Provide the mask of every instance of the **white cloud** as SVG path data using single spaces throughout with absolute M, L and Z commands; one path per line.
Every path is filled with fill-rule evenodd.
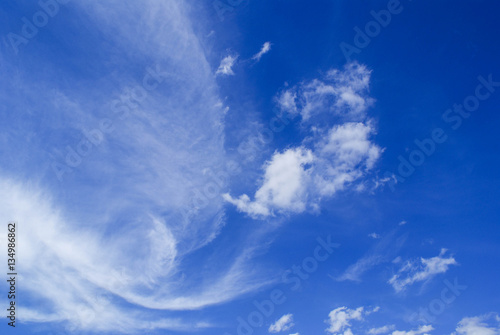
M 329 197 L 351 185 L 358 191 L 365 189 L 363 183 L 353 184 L 372 170 L 384 150 L 370 140 L 375 133 L 373 123 L 365 117 L 364 112 L 371 100 L 366 94 L 370 73 L 365 67 L 357 64 L 348 64 L 342 71 L 336 70 L 329 71 L 326 77 L 335 86 L 329 86 L 316 79 L 307 84 L 302 84 L 298 87 L 280 91 L 275 100 L 282 113 L 294 114 L 301 113 L 304 122 L 308 118 L 313 104 L 314 114 L 330 114 L 333 109 L 353 120 L 330 126 L 325 121 L 317 125 L 309 125 L 312 135 L 304 139 L 301 145 L 294 148 L 287 149 L 282 153 L 275 153 L 268 162 L 264 164 L 264 179 L 253 200 L 246 194 L 234 198 L 228 194 L 224 195 L 224 199 L 233 204 L 241 211 L 253 217 L 271 216 L 277 212 L 302 212 L 309 209 L 315 212 L 319 207 L 318 203 L 325 197 Z M 342 95 L 334 92 L 357 91 L 366 103 L 360 108 Z M 334 102 L 330 101 L 323 96 L 325 92 L 332 92 L 336 97 Z M 309 89 L 311 85 L 315 86 L 314 93 Z
M 371 328 L 368 332 L 368 334 L 373 335 L 385 334 L 395 329 L 395 325 L 385 325 L 385 326 L 377 328 Z
M 458 324 L 455 335 L 500 335 L 500 316 L 493 314 L 481 315 L 483 316 L 469 317 L 463 318 Z
M 315 174 L 315 182 L 321 196 L 330 196 L 343 189 L 348 184 L 363 176 L 366 171 L 372 169 L 375 163 L 381 155 L 382 149 L 370 141 L 370 137 L 374 130 L 370 124 L 365 124 L 358 122 L 350 122 L 333 127 L 329 132 L 327 136 L 317 146 L 318 164 L 318 169 L 321 173 Z
M 284 315 L 269 327 L 268 331 L 271 333 L 277 333 L 285 331 L 290 329 L 294 326 L 293 319 L 293 315 L 291 314 L 288 314 Z
M 371 232 L 368 236 L 374 239 L 380 239 L 381 237 L 380 235 L 374 232 L 372 234 Z
M 258 61 L 259 61 L 264 54 L 268 53 L 271 49 L 271 43 L 269 42 L 265 42 L 262 47 L 260 51 L 251 58 Z
M 403 220 L 398 224 L 401 226 L 407 224 L 407 221 Z
M 384 258 L 379 255 L 369 255 L 371 256 L 366 256 L 360 259 L 355 263 L 349 266 L 343 274 L 335 280 L 342 281 L 348 280 L 353 281 L 361 281 L 361 275 L 369 269 L 376 265 L 381 263 Z
M 334 69 L 329 71 L 323 79 L 315 79 L 309 82 L 303 83 L 296 88 L 300 93 L 301 113 L 303 121 L 307 121 L 311 118 L 326 110 L 333 114 L 347 118 L 347 120 L 362 120 L 365 115 L 366 110 L 373 104 L 374 100 L 368 96 L 368 91 L 371 73 L 364 65 L 360 65 L 356 63 L 350 63 L 345 66 L 343 70 Z
M 275 210 L 283 212 L 302 212 L 307 209 L 307 194 L 312 204 L 321 197 L 333 195 L 361 177 L 373 167 L 382 150 L 368 139 L 373 131 L 370 125 L 349 122 L 332 128 L 324 139 L 319 140 L 314 151 L 309 150 L 302 147 L 288 149 L 282 153 L 275 153 L 269 162 L 264 165 L 265 173 L 262 185 L 255 194 L 255 201 L 251 201 L 249 196 L 245 194 L 236 199 L 227 194 L 223 195 L 225 200 L 235 205 L 240 211 L 245 212 L 252 216 L 267 216 L 273 214 Z M 308 170 L 306 165 L 311 165 Z
M 392 335 L 419 335 L 423 334 L 424 335 L 428 335 L 428 333 L 435 329 L 430 325 L 421 325 L 417 330 L 405 331 L 396 331 L 392 332 Z
M 334 334 L 338 334 L 342 332 L 345 335 L 352 334 L 351 328 L 351 321 L 359 321 L 363 320 L 363 314 L 364 308 L 360 307 L 354 310 L 346 307 L 340 307 L 333 310 L 329 313 L 329 318 L 327 322 L 330 326 L 325 330 L 329 333 Z
M 234 75 L 233 67 L 238 57 L 239 56 L 233 55 L 229 55 L 222 59 L 222 60 L 216 72 L 216 74 L 221 75 Z
M 311 151 L 301 148 L 296 148 L 287 150 L 282 153 L 275 153 L 272 158 L 265 166 L 264 180 L 261 187 L 257 191 L 255 195 L 255 201 L 251 201 L 247 195 L 242 195 L 238 199 L 234 199 L 228 194 L 223 195 L 225 200 L 235 205 L 239 210 L 247 213 L 253 216 L 261 215 L 266 216 L 272 214 L 272 210 L 298 212 L 304 211 L 305 205 L 306 188 L 308 183 L 309 175 L 308 171 L 305 169 L 305 165 L 312 163 L 313 159 Z
M 225 107 L 221 106 L 213 71 L 193 30 L 182 1 L 149 1 L 133 2 L 89 1 L 71 3 L 77 7 L 67 13 L 86 13 L 78 18 L 90 29 L 89 36 L 103 37 L 107 42 L 90 45 L 78 40 L 74 47 L 80 50 L 70 64 L 60 67 L 59 60 L 42 56 L 33 64 L 47 71 L 26 71 L 14 64 L 18 78 L 9 83 L 11 91 L 0 90 L 2 99 L 16 108 L 2 119 L 0 151 L 3 157 L 16 162 L 16 166 L 2 169 L 0 180 L 1 195 L 0 217 L 18 220 L 22 242 L 23 318 L 25 322 L 53 323 L 50 327 L 69 326 L 84 330 L 123 333 L 155 329 L 189 330 L 209 327 L 209 323 L 186 321 L 181 311 L 171 318 L 169 310 L 191 310 L 228 301 L 270 283 L 259 278 L 259 269 L 247 268 L 251 253 L 250 247 L 224 259 L 207 254 L 201 256 L 205 268 L 194 267 L 185 262 L 186 258 L 215 239 L 225 222 L 223 201 L 216 190 L 213 196 L 198 198 L 199 191 L 214 183 L 213 177 L 203 171 L 225 172 L 227 159 L 224 148 L 224 119 Z M 83 131 L 97 128 L 103 117 L 113 121 L 114 131 L 109 133 L 59 182 L 50 167 L 54 160 L 64 165 L 67 146 L 76 147 L 84 138 Z M 113 100 L 144 94 L 143 75 L 151 69 L 158 70 L 163 82 L 136 104 L 133 99 L 119 104 L 123 111 L 127 103 L 137 106 L 122 120 L 112 109 Z M 18 128 L 16 118 L 33 121 Z M 79 72 L 67 67 L 79 63 Z M 10 72 L 8 62 L 1 68 Z M 48 111 L 33 115 L 33 110 Z M 0 236 L 4 241 L 5 233 L 2 229 Z M 184 209 L 193 210 L 182 216 Z
M 397 293 L 403 290 L 408 286 L 416 282 L 427 280 L 440 273 L 444 273 L 448 270 L 449 266 L 458 264 L 452 256 L 447 258 L 443 257 L 447 250 L 446 249 L 442 249 L 439 256 L 426 259 L 421 257 L 419 261 L 411 262 L 409 261 L 388 281 L 394 288 Z

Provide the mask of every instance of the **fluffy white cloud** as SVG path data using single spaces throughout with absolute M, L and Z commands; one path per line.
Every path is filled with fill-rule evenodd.
M 216 72 L 217 75 L 234 75 L 233 67 L 238 57 L 239 56 L 233 55 L 229 55 L 222 59 L 222 60 Z
M 374 239 L 379 239 L 381 236 L 378 234 L 374 232 L 372 234 L 371 232 L 368 236 Z
M 434 328 L 430 325 L 421 325 L 417 330 L 405 331 L 396 331 L 392 332 L 392 335 L 421 335 L 421 334 L 425 335 L 429 335 L 429 331 L 430 333 Z
M 385 334 L 395 329 L 395 325 L 384 325 L 386 326 L 375 328 L 371 328 L 368 332 L 368 334 L 373 335 Z
M 343 332 L 344 335 L 352 334 L 351 327 L 351 320 L 359 321 L 363 320 L 364 308 L 362 307 L 353 310 L 346 307 L 340 307 L 333 310 L 329 313 L 329 318 L 327 322 L 330 326 L 325 330 L 332 334 L 338 334 Z
M 283 113 L 288 113 L 294 115 L 298 113 L 297 100 L 297 93 L 292 90 L 285 90 L 281 92 L 275 97 L 275 100 L 278 106 Z
M 317 170 L 315 177 L 315 183 L 321 196 L 330 196 L 343 189 L 349 183 L 354 181 L 362 176 L 364 172 L 372 168 L 382 152 L 381 148 L 374 144 L 369 139 L 374 130 L 370 124 L 366 124 L 359 122 L 350 122 L 336 126 L 330 129 L 325 139 L 323 139 L 317 144 L 317 148 L 315 152 L 318 157 Z
M 463 318 L 458 324 L 455 335 L 500 335 L 500 316 L 493 314 L 481 315 L 483 316 L 469 317 Z
M 255 217 L 272 215 L 276 212 L 301 212 L 308 209 L 317 210 L 321 199 L 331 196 L 351 185 L 358 191 L 365 189 L 365 185 L 361 182 L 357 185 L 353 185 L 373 169 L 383 150 L 370 139 L 376 133 L 373 124 L 365 115 L 365 110 L 371 105 L 372 99 L 368 97 L 370 71 L 363 66 L 356 63 L 347 64 L 342 70 L 330 70 L 323 80 L 316 79 L 279 92 L 274 99 L 282 114 L 301 115 L 303 126 L 311 131 L 311 136 L 305 137 L 300 146 L 275 153 L 268 162 L 264 164 L 264 177 L 260 187 L 255 194 L 255 201 L 245 194 L 235 198 L 226 193 L 224 199 L 233 204 L 241 211 Z M 342 123 L 330 125 L 324 120 L 314 125 L 312 115 L 325 115 L 327 119 L 333 115 L 333 121 Z
M 285 331 L 290 329 L 294 326 L 293 319 L 293 315 L 291 314 L 288 314 L 284 315 L 269 327 L 268 331 L 271 333 L 277 333 Z
M 403 290 L 408 286 L 416 282 L 429 279 L 440 273 L 445 273 L 451 265 L 456 265 L 458 264 L 453 257 L 443 257 L 447 250 L 446 249 L 442 249 L 439 255 L 428 259 L 422 258 L 418 261 L 412 262 L 409 261 L 388 281 L 398 293 Z
M 224 109 L 220 102 L 213 71 L 193 30 L 184 1 L 163 1 L 147 0 L 135 2 L 89 0 L 69 3 L 68 15 L 78 15 L 81 24 L 89 28 L 89 38 L 73 40 L 76 52 L 71 62 L 61 66 L 60 59 L 41 54 L 33 65 L 46 70 L 30 71 L 18 66 L 16 59 L 1 63 L 4 73 L 17 73 L 16 85 L 1 84 L 0 98 L 14 108 L 2 118 L 0 151 L 2 157 L 17 164 L 4 164 L 0 177 L 0 217 L 19 221 L 21 238 L 23 297 L 23 322 L 51 322 L 55 332 L 66 326 L 85 331 L 120 333 L 134 332 L 145 333 L 155 329 L 190 330 L 209 327 L 207 322 L 184 321 L 185 313 L 177 312 L 173 318 L 168 310 L 191 310 L 226 301 L 269 283 L 258 277 L 259 270 L 246 268 L 252 252 L 245 248 L 235 255 L 204 255 L 203 269 L 185 262 L 186 258 L 215 239 L 224 223 L 224 201 L 218 196 L 224 185 L 200 202 L 195 197 L 208 185 L 214 185 L 214 177 L 203 171 L 224 172 L 227 159 L 224 152 Z M 97 129 L 102 120 L 112 121 L 113 128 L 91 146 L 83 132 Z M 77 164 L 65 165 L 68 146 L 83 154 Z M 68 169 L 60 182 L 50 167 L 55 162 Z M 89 44 L 91 36 L 108 42 Z M 78 31 L 71 24 L 67 26 L 69 36 Z M 17 128 L 20 119 L 30 121 Z M 5 230 L 1 230 L 0 238 L 5 241 Z M 78 71 L 71 70 L 76 63 Z
M 251 201 L 250 197 L 245 194 L 236 199 L 227 194 L 223 195 L 225 200 L 235 205 L 240 211 L 245 212 L 252 216 L 265 216 L 273 214 L 275 210 L 283 212 L 302 212 L 307 209 L 307 195 L 313 206 L 320 197 L 331 196 L 337 192 L 342 190 L 349 184 L 360 178 L 371 169 L 381 153 L 381 148 L 371 142 L 369 138 L 373 130 L 370 125 L 366 125 L 362 123 L 349 122 L 340 126 L 336 126 L 329 130 L 325 138 L 317 141 L 314 151 L 301 147 L 288 149 L 282 153 L 275 153 L 269 162 L 264 165 L 265 174 L 262 185 L 255 194 L 255 201 Z
M 271 49 L 271 43 L 269 42 L 265 42 L 262 47 L 260 51 L 251 58 L 258 61 L 259 61 L 264 54 L 268 53 Z
M 225 200 L 235 205 L 239 210 L 247 213 L 253 216 L 260 215 L 270 215 L 273 210 L 283 211 L 300 212 L 305 210 L 305 203 L 306 189 L 309 177 L 309 173 L 306 169 L 306 165 L 313 162 L 313 156 L 310 150 L 299 148 L 285 150 L 283 153 L 275 153 L 270 161 L 266 163 L 264 178 L 262 185 L 257 191 L 255 195 L 255 201 L 251 201 L 247 195 L 242 195 L 238 199 L 234 199 L 228 194 L 223 195 Z

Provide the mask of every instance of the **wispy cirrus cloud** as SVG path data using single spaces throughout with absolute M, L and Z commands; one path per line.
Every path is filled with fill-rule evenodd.
M 441 249 L 440 255 L 429 258 L 421 258 L 415 261 L 407 261 L 388 282 L 388 283 L 392 285 L 396 292 L 402 291 L 407 287 L 416 282 L 423 281 L 430 279 L 436 275 L 441 273 L 445 273 L 451 265 L 459 265 L 452 256 L 448 257 L 444 257 L 447 251 L 446 249 Z
M 378 306 L 370 310 L 366 310 L 365 307 L 359 307 L 355 309 L 351 309 L 347 307 L 343 306 L 332 310 L 329 314 L 329 319 L 325 321 L 329 326 L 326 330 L 326 332 L 333 334 L 353 335 L 351 328 L 353 321 L 363 321 L 364 317 L 378 311 L 379 310 Z
M 261 57 L 265 54 L 269 52 L 271 49 L 271 43 L 269 42 L 265 42 L 262 46 L 261 50 L 256 54 L 252 57 L 253 60 L 260 61 Z
M 419 329 L 407 331 L 399 331 L 397 330 L 392 332 L 392 335 L 422 335 L 420 334 L 428 335 L 433 329 L 434 331 L 434 327 L 430 325 L 423 325 L 418 328 Z
M 3 115 L 1 145 L 1 154 L 16 164 L 2 166 L 0 181 L 2 192 L 0 216 L 19 222 L 23 259 L 22 278 L 24 291 L 23 321 L 67 326 L 73 329 L 122 333 L 158 329 L 182 330 L 212 327 L 208 320 L 191 321 L 187 315 L 171 317 L 169 310 L 186 311 L 224 302 L 265 285 L 269 281 L 259 277 L 259 270 L 247 268 L 253 249 L 244 247 L 222 263 L 207 253 L 201 261 L 207 268 L 191 267 L 187 261 L 196 251 L 212 243 L 225 223 L 224 202 L 220 197 L 208 197 L 202 207 L 196 200 L 197 191 L 214 182 L 208 171 L 222 171 L 227 161 L 224 148 L 224 108 L 219 99 L 215 77 L 193 30 L 183 1 L 127 3 L 116 1 L 87 1 L 68 4 L 67 15 L 74 15 L 89 29 L 88 36 L 105 36 L 107 43 L 93 44 L 93 40 L 81 39 L 71 45 L 76 49 L 72 57 L 40 55 L 36 64 L 45 71 L 24 70 L 17 67 L 16 61 L 7 57 L 4 64 L 5 73 L 13 74 L 11 83 L 3 82 L 1 98 L 11 110 Z M 63 165 L 69 149 L 78 152 L 81 143 L 94 149 L 81 154 L 81 162 L 76 166 L 68 166 L 63 182 L 59 181 L 51 167 L 54 162 Z M 91 145 L 85 133 L 96 128 L 104 118 L 113 124 L 114 130 L 103 137 L 99 145 Z M 143 78 L 148 68 L 158 68 L 163 82 L 141 100 L 137 97 L 145 92 Z M 81 28 L 69 25 L 67 30 L 54 32 L 54 43 L 66 43 Z M 128 113 L 126 119 L 113 112 L 114 103 Z M 190 208 L 190 216 L 182 215 L 184 208 Z M 26 120 L 22 127 L 16 127 L 20 118 Z M 45 306 L 42 312 L 37 306 L 40 302 Z

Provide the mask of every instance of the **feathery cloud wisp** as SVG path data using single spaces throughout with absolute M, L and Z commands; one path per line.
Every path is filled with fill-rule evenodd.
M 236 62 L 238 56 L 229 55 L 222 59 L 222 60 L 216 72 L 217 75 L 233 75 L 235 74 L 232 68 Z
M 408 286 L 416 282 L 428 280 L 438 274 L 446 272 L 451 265 L 457 265 L 456 260 L 452 257 L 447 258 L 443 257 L 447 250 L 446 249 L 442 249 L 439 255 L 428 259 L 420 258 L 420 260 L 412 262 L 409 261 L 387 282 L 392 285 L 396 292 L 399 292 L 403 290 Z
M 253 60 L 260 61 L 261 57 L 265 54 L 269 52 L 271 49 L 271 43 L 269 42 L 265 42 L 262 47 L 260 51 L 252 57 Z

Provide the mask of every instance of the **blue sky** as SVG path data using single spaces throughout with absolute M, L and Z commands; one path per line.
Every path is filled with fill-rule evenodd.
M 500 89 L 498 5 L 495 1 L 388 1 L 208 0 L 82 1 L 44 0 L 1 2 L 0 179 L 0 214 L 5 226 L 0 232 L 2 250 L 6 250 L 8 221 L 17 221 L 16 329 L 1 321 L 2 334 L 292 334 L 500 335 L 499 242 L 499 167 Z M 7 309 L 7 282 L 2 279 L 0 304 Z M 6 269 L 7 256 L 5 251 L 0 257 Z

